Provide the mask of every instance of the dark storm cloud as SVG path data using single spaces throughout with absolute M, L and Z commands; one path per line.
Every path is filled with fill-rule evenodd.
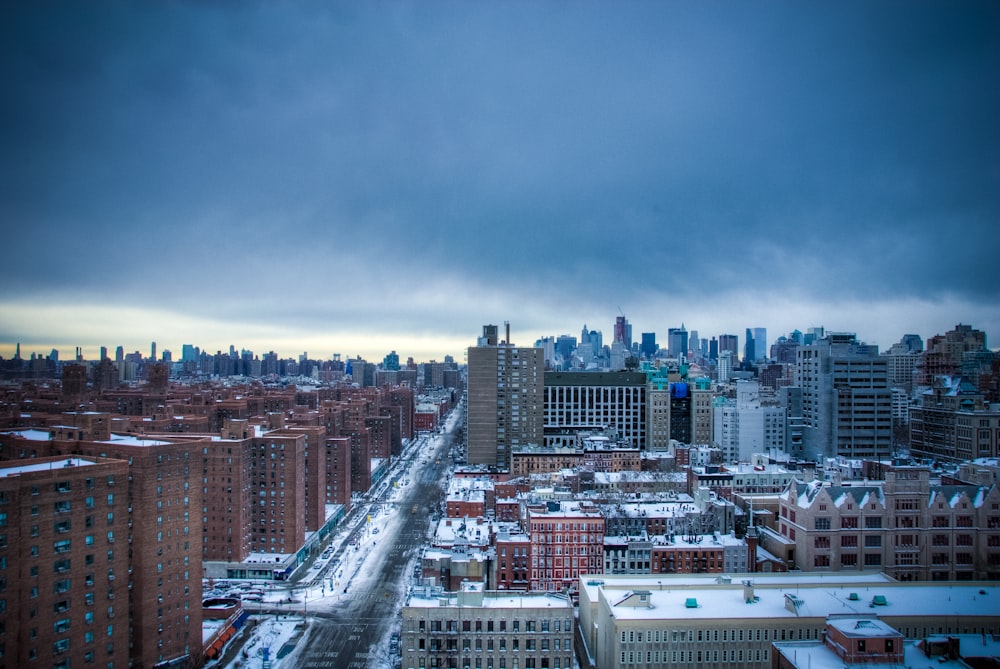
M 208 313 L 240 312 L 266 301 L 270 314 L 292 316 L 309 303 L 331 310 L 369 286 L 394 306 L 408 303 L 407 287 L 421 280 L 472 292 L 490 284 L 536 288 L 540 299 L 613 305 L 659 294 L 705 298 L 752 279 L 757 286 L 872 297 L 958 295 L 974 301 L 998 302 L 993 266 L 997 254 L 1000 177 L 999 11 L 990 3 L 684 4 L 625 3 L 61 4 L 4 6 L 1 39 L 0 208 L 9 252 L 0 273 L 4 297 L 75 292 L 186 302 L 192 289 L 233 298 L 201 307 Z

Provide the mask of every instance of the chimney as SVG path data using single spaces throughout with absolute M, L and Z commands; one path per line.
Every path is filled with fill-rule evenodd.
M 758 601 L 754 593 L 754 586 L 752 581 L 748 579 L 743 581 L 743 587 L 744 599 L 746 603 L 753 603 Z

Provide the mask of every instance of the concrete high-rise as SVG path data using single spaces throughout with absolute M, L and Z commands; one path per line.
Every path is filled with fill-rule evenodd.
M 797 351 L 796 384 L 802 388 L 803 406 L 803 435 L 805 456 L 811 459 L 835 456 L 881 458 L 892 454 L 892 392 L 888 382 L 887 360 L 878 355 L 878 346 L 860 343 L 853 333 L 831 333 L 813 343 L 799 347 Z
M 467 421 L 468 462 L 505 469 L 509 468 L 511 450 L 516 447 L 543 444 L 543 411 L 544 349 L 532 347 L 516 347 L 509 340 L 509 328 L 506 341 L 498 341 L 497 325 L 485 325 L 477 346 L 468 348 L 468 398 Z

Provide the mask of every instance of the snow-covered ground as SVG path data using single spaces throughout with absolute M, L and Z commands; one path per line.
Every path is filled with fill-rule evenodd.
M 294 650 L 278 658 L 279 650 L 307 623 L 309 613 L 335 610 L 344 605 L 356 593 L 369 593 L 376 587 L 378 574 L 394 543 L 394 538 L 411 517 L 409 508 L 403 506 L 405 497 L 424 466 L 417 452 L 428 453 L 436 451 L 445 436 L 434 434 L 423 444 L 420 439 L 412 442 L 397 463 L 398 468 L 412 455 L 412 467 L 406 471 L 393 467 L 386 480 L 399 476 L 401 485 L 397 488 L 388 489 L 385 497 L 368 504 L 369 512 L 353 514 L 349 522 L 336 532 L 329 545 L 338 557 L 318 558 L 295 585 L 279 582 L 270 583 L 262 588 L 257 582 L 253 589 L 263 589 L 262 603 L 244 601 L 244 607 L 258 621 L 247 640 L 244 635 L 236 637 L 235 643 L 243 642 L 247 657 L 242 655 L 226 666 L 231 669 L 261 666 L 263 646 L 269 646 L 272 669 L 290 669 L 296 665 L 296 659 L 308 642 L 308 631 L 296 644 Z M 388 652 L 388 638 L 392 630 L 388 630 L 384 638 L 374 645 L 369 654 L 369 669 L 392 669 L 393 659 Z M 410 584 L 408 578 L 398 584 L 393 597 L 395 604 L 393 619 L 401 608 Z M 357 526 L 363 527 L 357 546 L 346 545 Z M 449 417 L 446 432 L 450 432 L 460 412 L 454 411 Z M 403 573 L 412 573 L 412 568 L 417 562 L 416 555 Z M 279 613 L 258 613 L 262 609 L 279 609 Z M 433 528 L 433 524 L 428 528 L 429 538 Z

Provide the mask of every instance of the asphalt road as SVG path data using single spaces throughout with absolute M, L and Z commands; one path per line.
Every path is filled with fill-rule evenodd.
M 395 614 L 397 592 L 401 581 L 408 579 L 413 560 L 426 544 L 431 512 L 440 508 L 444 493 L 439 481 L 450 460 L 448 453 L 451 442 L 450 434 L 444 436 L 428 464 L 424 465 L 419 477 L 410 476 L 411 482 L 403 499 L 397 502 L 397 512 L 408 516 L 394 536 L 382 536 L 380 540 L 394 542 L 379 564 L 365 564 L 362 569 L 378 569 L 376 585 L 363 591 L 354 591 L 349 587 L 341 599 L 341 604 L 331 612 L 310 614 L 310 632 L 300 643 L 303 647 L 297 657 L 296 666 L 312 669 L 365 669 L 378 666 L 395 666 L 387 647 L 371 648 L 386 637 L 390 628 L 396 628 L 398 620 Z M 412 505 L 418 505 L 418 513 L 411 514 Z

